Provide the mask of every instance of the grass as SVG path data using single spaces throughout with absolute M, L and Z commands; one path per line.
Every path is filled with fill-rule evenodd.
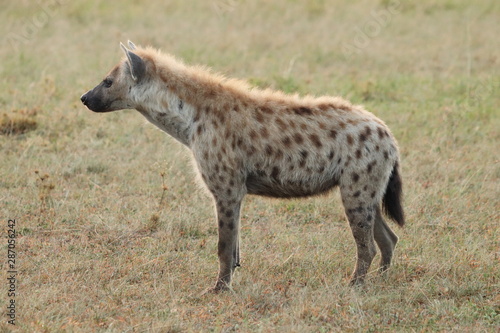
M 124 1 L 118 6 L 102 1 L 67 2 L 47 8 L 25 2 L 10 2 L 0 13 L 2 32 L 0 98 L 0 191 L 2 220 L 16 219 L 18 261 L 17 326 L 8 325 L 3 314 L 0 329 L 30 332 L 74 332 L 289 331 L 293 332 L 426 331 L 493 332 L 500 330 L 499 266 L 500 174 L 498 147 L 500 140 L 498 39 L 500 7 L 496 1 L 439 1 L 401 2 L 360 0 L 347 4 L 342 1 L 197 1 L 148 2 Z M 374 267 L 364 288 L 351 289 L 347 282 L 355 261 L 355 248 L 342 211 L 338 194 L 302 200 L 272 200 L 249 196 L 245 201 L 242 216 L 242 268 L 236 272 L 233 293 L 199 296 L 214 281 L 217 270 L 216 232 L 212 203 L 196 182 L 187 150 L 148 123 L 134 110 L 100 115 L 88 112 L 79 101 L 79 95 L 95 85 L 121 57 L 119 42 L 129 39 L 141 45 L 151 44 L 193 63 L 205 64 L 231 76 L 248 79 L 254 85 L 301 93 L 340 95 L 365 106 L 385 121 L 398 139 L 402 155 L 407 228 L 396 230 L 400 238 L 393 267 L 385 278 L 377 275 Z M 4 310 L 9 300 L 3 288 L 0 305 Z M 4 282 L 8 271 L 5 265 L 0 275 Z

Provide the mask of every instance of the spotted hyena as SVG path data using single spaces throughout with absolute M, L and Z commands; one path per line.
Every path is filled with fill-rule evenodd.
M 399 168 L 399 156 L 396 141 L 386 125 L 371 113 L 338 97 L 302 97 L 287 95 L 281 92 L 251 88 L 241 81 L 226 78 L 199 67 L 188 66 L 170 56 L 149 48 L 137 48 L 129 41 L 128 49 L 121 44 L 126 57 L 105 76 L 101 83 L 81 97 L 81 101 L 93 112 L 106 112 L 124 109 L 136 109 L 151 122 L 178 140 L 190 149 L 202 180 L 214 198 L 218 228 L 218 254 L 220 266 L 214 291 L 230 288 L 233 270 L 240 265 L 239 248 L 239 226 L 241 203 L 246 194 L 283 198 L 305 197 L 325 193 L 338 185 L 343 204 L 357 247 L 357 260 L 351 283 L 362 283 L 376 253 L 376 242 L 381 252 L 381 270 L 385 271 L 389 267 L 398 238 L 385 222 L 381 213 L 381 205 L 389 217 L 402 226 L 405 221 L 401 204 L 402 185 Z

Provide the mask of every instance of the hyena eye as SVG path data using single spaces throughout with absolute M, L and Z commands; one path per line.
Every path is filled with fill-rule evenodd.
M 111 79 L 107 78 L 104 81 L 103 79 L 104 86 L 107 88 L 112 87 L 110 86 L 114 83 L 113 82 Z

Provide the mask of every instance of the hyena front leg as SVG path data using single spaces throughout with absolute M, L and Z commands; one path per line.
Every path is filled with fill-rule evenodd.
M 376 248 L 374 239 L 375 207 L 372 203 L 363 201 L 359 197 L 355 198 L 350 192 L 353 191 L 341 191 L 341 193 L 346 215 L 354 238 L 356 243 L 357 251 L 357 260 L 354 272 L 350 281 L 351 285 L 362 284 L 375 255 L 376 255 Z
M 219 272 L 214 291 L 218 291 L 225 290 L 230 288 L 231 280 L 235 268 L 239 266 L 239 219 L 240 215 L 241 199 L 236 199 L 216 198 L 217 217 L 218 225 L 218 246 L 219 268 Z

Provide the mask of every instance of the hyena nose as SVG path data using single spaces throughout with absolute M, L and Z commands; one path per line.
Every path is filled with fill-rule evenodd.
M 84 94 L 81 96 L 81 100 L 84 105 L 86 105 L 87 100 L 87 96 L 86 95 L 88 94 Z

